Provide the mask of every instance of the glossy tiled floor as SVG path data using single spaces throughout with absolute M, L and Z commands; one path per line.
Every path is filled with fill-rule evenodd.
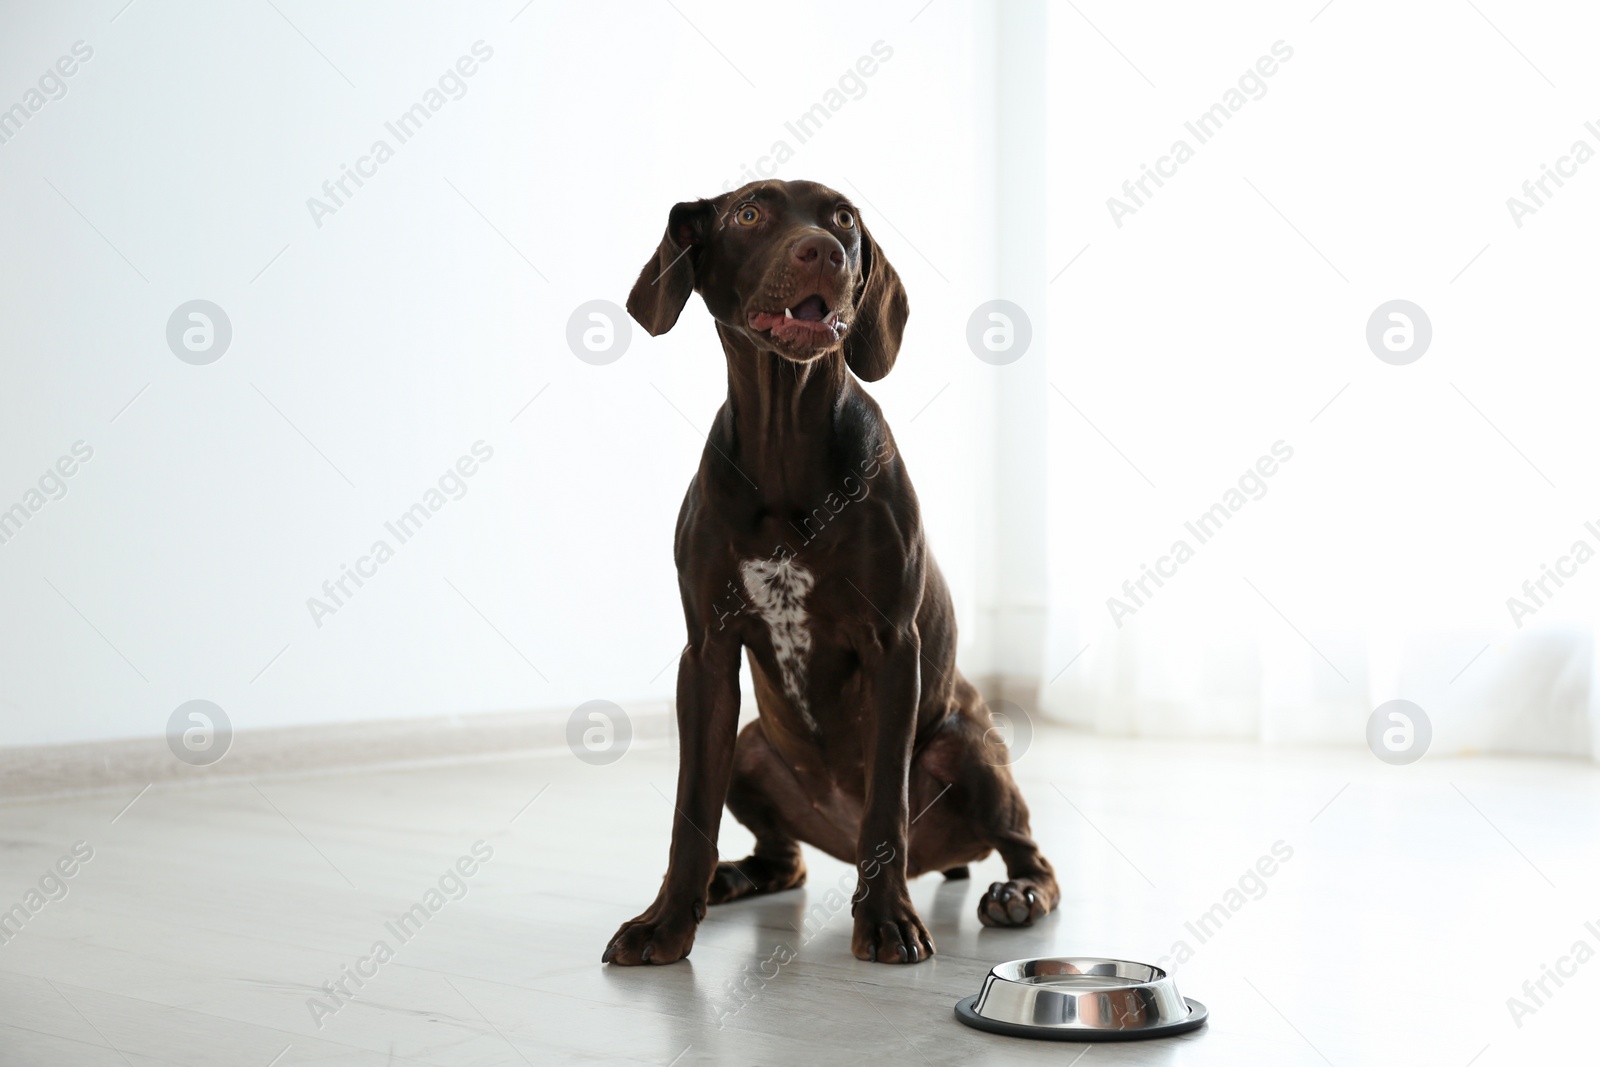
M 608 969 L 597 961 L 611 931 L 651 900 L 663 868 L 676 760 L 669 748 L 636 749 L 610 767 L 591 767 L 562 752 L 441 766 L 150 790 L 124 811 L 131 793 L 0 806 L 0 908 L 10 908 L 44 878 L 52 899 L 0 948 L 0 1064 L 91 1065 L 659 1064 L 969 1063 L 1298 1065 L 1423 1064 L 1482 1067 L 1592 1061 L 1595 1038 L 1586 1034 L 1600 990 L 1600 921 L 1600 770 L 1583 762 L 1436 759 L 1390 768 L 1363 752 L 1277 751 L 1241 746 L 1111 741 L 1045 731 L 1017 764 L 1040 838 L 1065 880 L 1063 909 L 1032 931 L 984 931 L 973 916 L 976 892 L 1001 871 L 991 859 L 966 884 L 920 879 L 912 892 L 940 947 L 936 961 L 907 969 L 858 963 L 848 955 L 848 911 L 829 912 L 825 893 L 849 868 L 813 853 L 807 889 L 713 910 L 688 962 L 664 968 Z M 1095 1046 L 1036 1044 L 967 1031 L 950 1010 L 999 959 L 1064 952 L 1172 960 L 1185 993 L 1211 1006 L 1211 1025 L 1192 1035 L 1157 1043 Z M 80 841 L 94 854 L 59 883 L 45 874 Z M 741 855 L 749 837 L 731 819 L 724 827 L 723 854 Z M 320 989 L 341 979 L 354 997 L 341 1004 Z M 1268 878 L 1248 874 L 1276 848 L 1279 858 Z M 1506 1001 L 1515 995 L 1534 1010 L 1514 1020 Z M 1545 964 L 1571 976 L 1538 984 Z M 416 904 L 427 917 L 397 923 Z

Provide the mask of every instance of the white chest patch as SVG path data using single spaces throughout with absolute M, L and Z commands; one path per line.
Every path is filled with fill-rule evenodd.
M 741 563 L 740 575 L 754 611 L 767 625 L 785 694 L 809 727 L 815 727 L 805 695 L 805 672 L 813 645 L 804 602 L 814 584 L 813 574 L 790 559 L 781 560 L 753 559 Z

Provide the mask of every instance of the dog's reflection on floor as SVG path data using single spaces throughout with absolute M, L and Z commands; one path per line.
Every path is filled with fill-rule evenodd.
M 936 937 L 942 937 L 954 944 L 963 925 L 962 918 L 968 908 L 969 893 L 973 884 L 971 878 L 950 879 L 946 878 L 935 888 L 932 908 L 929 912 L 930 925 L 936 933 Z
M 832 884 L 824 875 L 802 887 L 761 898 L 751 898 L 715 912 L 711 921 L 734 920 L 751 928 L 750 952 L 754 961 L 773 961 L 764 968 L 752 968 L 769 978 L 794 959 L 827 958 L 817 955 L 840 945 L 848 947 L 851 907 L 848 887 Z M 929 915 L 931 928 L 935 928 L 955 941 L 965 925 L 970 935 L 972 924 L 963 922 L 963 909 L 970 908 L 970 879 L 944 880 L 935 888 Z

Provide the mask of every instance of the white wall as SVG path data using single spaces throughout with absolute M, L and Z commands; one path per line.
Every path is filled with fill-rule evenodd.
M 1251 0 L 1222 6 L 1174 6 L 1159 24 L 1111 6 L 1087 9 L 1104 38 L 1069 11 L 1052 25 L 1052 241 L 1058 266 L 1087 250 L 1052 286 L 1051 379 L 1080 410 L 1051 398 L 1053 636 L 1046 663 L 1047 707 L 1068 720 L 1120 733 L 1252 736 L 1279 742 L 1358 743 L 1374 706 L 1395 697 L 1419 702 L 1433 719 L 1437 751 L 1595 754 L 1600 700 L 1589 682 L 1600 607 L 1600 564 L 1586 564 L 1531 618 L 1513 619 L 1506 602 L 1581 539 L 1600 547 L 1594 473 L 1596 370 L 1590 321 L 1598 273 L 1592 248 L 1600 202 L 1600 79 L 1586 52 L 1597 18 L 1585 5 L 1286 5 Z M 1280 439 L 1295 453 L 1254 500 L 1132 615 L 1113 620 L 1107 602 L 1188 534 L 1184 529 Z M 1433 323 L 1431 347 L 1409 366 L 1380 362 L 1364 336 L 1373 310 L 1398 297 L 1420 304 Z M 1590 155 L 1532 216 L 1514 217 L 1507 203 L 1583 140 Z M 1184 140 L 1195 152 L 1130 214 L 1114 217 L 1108 203 Z M 1185 126 L 1244 84 L 1239 108 L 1204 144 Z
M 140 3 L 9 7 L 0 34 L 0 108 L 14 103 L 79 40 L 94 53 L 0 150 L 0 246 L 0 509 L 24 500 L 45 469 L 83 440 L 94 454 L 0 551 L 0 745 L 159 734 L 174 706 L 197 697 L 220 703 L 238 728 L 528 708 L 559 714 L 589 698 L 634 702 L 669 698 L 682 631 L 670 554 L 673 519 L 724 387 L 722 358 L 697 300 L 671 335 L 652 340 L 637 330 L 623 359 L 601 368 L 577 360 L 564 343 L 568 314 L 591 298 L 622 302 L 675 200 L 713 194 L 787 134 L 783 123 L 818 102 L 878 40 L 894 54 L 778 174 L 819 179 L 852 195 L 909 286 L 914 310 L 898 370 L 872 390 L 885 405 L 923 498 L 928 528 L 970 634 L 979 596 L 976 557 L 988 496 L 993 369 L 973 359 L 962 338 L 971 307 L 995 294 L 993 11 L 969 3 L 821 4 L 806 12 L 733 3 L 575 4 L 376 5 Z M 369 546 L 479 440 L 494 457 L 334 615 L 315 625 L 305 602 Z M 209 366 L 181 363 L 165 343 L 168 316 L 196 297 L 220 304 L 233 324 L 231 348 Z M 494 52 L 408 144 L 384 129 L 480 40 Z M 396 151 L 320 228 L 306 202 L 381 137 Z

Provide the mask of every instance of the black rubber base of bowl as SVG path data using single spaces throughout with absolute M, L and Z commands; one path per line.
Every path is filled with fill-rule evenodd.
M 1189 1010 L 1189 1016 L 1183 1020 L 1161 1026 L 1135 1030 L 1103 1030 L 1025 1025 L 989 1019 L 979 1015 L 972 1008 L 977 999 L 975 995 L 957 1002 L 954 1011 L 958 1020 L 968 1026 L 985 1031 L 1022 1038 L 1086 1043 L 1110 1041 L 1144 1040 L 1173 1036 L 1199 1028 L 1207 1022 L 1208 1010 L 1204 1004 L 1185 997 Z

